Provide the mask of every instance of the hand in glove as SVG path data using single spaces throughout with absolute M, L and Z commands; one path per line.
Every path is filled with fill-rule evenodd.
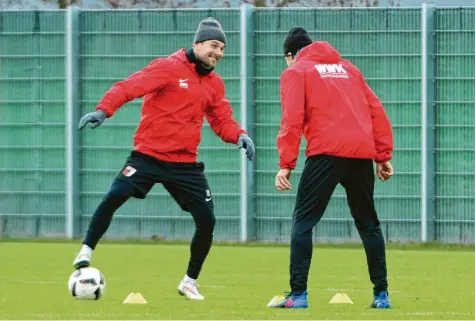
M 252 140 L 246 135 L 244 134 L 239 135 L 238 146 L 239 149 L 244 148 L 246 151 L 247 158 L 250 160 L 252 160 L 255 153 L 254 144 Z
M 87 114 L 81 118 L 79 125 L 79 129 L 81 130 L 89 123 L 94 124 L 90 127 L 93 128 L 93 129 L 99 127 L 104 121 L 106 117 L 106 115 L 104 111 L 100 110 L 93 112 Z

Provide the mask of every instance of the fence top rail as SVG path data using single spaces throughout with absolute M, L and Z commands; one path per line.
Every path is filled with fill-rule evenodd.
M 19 12 L 64 12 L 68 10 L 66 9 L 60 9 L 56 8 L 50 9 L 47 8 L 43 9 L 6 9 L 0 8 L 0 13 L 7 12 L 14 12 L 12 13 Z
M 321 10 L 375 10 L 379 11 L 388 10 L 410 10 L 421 9 L 422 5 L 420 6 L 411 6 L 389 7 L 253 7 L 254 10 L 259 11 L 298 11 Z M 90 8 L 85 8 L 80 10 L 85 11 L 238 11 L 241 9 L 238 7 L 226 8 L 218 8 L 153 8 L 149 9 L 145 8 L 119 8 L 115 9 L 109 8 L 104 9 Z M 433 6 L 437 9 L 474 9 L 476 6 Z
M 115 9 L 109 8 L 98 9 L 74 7 L 84 12 L 149 12 L 153 11 L 164 12 L 197 11 L 201 12 L 216 11 L 239 11 L 240 7 L 228 8 L 149 8 L 119 8 Z M 403 6 L 401 7 L 279 7 L 281 8 L 273 7 L 254 7 L 254 10 L 259 11 L 288 11 L 331 10 L 373 10 L 377 11 L 390 10 L 410 10 L 421 9 L 422 6 Z M 7 12 L 63 12 L 68 10 L 66 9 L 4 9 L 0 8 L 0 13 Z M 460 9 L 475 9 L 475 6 L 433 6 L 437 9 L 451 10 Z
M 240 7 L 228 8 L 115 8 L 117 9 L 109 8 L 88 8 L 74 7 L 84 12 L 139 12 L 144 11 L 151 12 L 166 12 L 195 11 L 201 12 L 205 11 L 239 11 Z M 421 6 L 410 6 L 406 7 L 278 7 L 280 8 L 272 7 L 254 7 L 254 10 L 259 11 L 298 11 L 321 10 L 395 10 L 421 9 Z M 4 9 L 0 8 L 0 12 L 58 12 L 67 11 L 67 9 L 24 9 Z M 461 7 L 455 7 L 451 9 L 463 8 Z M 475 7 L 467 7 L 471 9 Z M 441 8 L 447 8 L 446 6 Z
M 314 10 L 373 10 L 381 11 L 386 10 L 410 10 L 421 9 L 422 5 L 420 6 L 411 6 L 389 7 L 278 7 L 255 7 L 254 9 L 258 11 L 293 11 Z M 476 6 L 433 6 L 437 9 L 474 9 Z
M 232 8 L 119 8 L 115 9 L 109 8 L 83 8 L 75 6 L 73 7 L 80 10 L 83 12 L 140 12 L 163 11 L 175 12 L 186 11 L 197 11 L 201 12 L 216 11 L 240 11 L 240 7 Z M 52 11 L 63 12 L 68 10 L 66 9 L 4 9 L 0 8 L 0 13 L 3 12 L 45 12 Z
M 278 7 L 253 7 L 254 10 L 259 11 L 298 11 L 321 10 L 384 10 L 391 9 L 395 10 L 404 9 L 420 9 L 422 6 L 409 6 L 407 7 Z M 240 7 L 227 8 L 223 8 L 218 8 L 153 8 L 149 9 L 143 8 L 119 8 L 115 9 L 109 8 L 102 9 L 96 8 L 85 8 L 80 11 L 239 11 Z

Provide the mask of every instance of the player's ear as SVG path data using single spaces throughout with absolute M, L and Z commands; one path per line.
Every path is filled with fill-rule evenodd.
M 285 59 L 288 67 L 290 67 L 294 62 L 294 60 L 295 56 L 285 56 Z

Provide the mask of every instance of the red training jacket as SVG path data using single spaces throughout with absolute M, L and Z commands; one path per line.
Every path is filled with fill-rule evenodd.
M 393 145 L 393 136 L 390 122 L 379 99 L 367 84 L 359 70 L 350 62 L 342 59 L 338 51 L 326 42 L 317 41 L 305 47 L 298 53 L 295 63 L 282 73 L 280 81 L 280 93 L 282 109 L 282 116 L 280 129 L 277 138 L 277 145 L 279 156 L 279 166 L 283 169 L 295 169 L 301 139 L 303 132 L 307 142 L 306 156 L 324 154 L 343 157 L 373 159 L 377 162 L 389 161 L 392 157 Z
M 159 58 L 151 61 L 149 65 L 122 81 L 115 83 L 98 104 L 96 110 L 103 110 L 109 118 L 125 103 L 140 97 L 144 97 L 141 114 L 141 119 L 134 136 L 134 150 L 147 154 L 161 160 L 171 162 L 195 162 L 198 154 L 197 149 L 201 139 L 201 133 L 204 115 L 206 117 L 213 131 L 225 142 L 237 144 L 240 133 L 246 133 L 233 118 L 230 102 L 225 96 L 225 90 L 223 80 L 217 73 L 213 72 L 205 76 L 200 76 L 195 70 L 195 65 L 188 61 L 185 49 L 181 49 L 167 58 Z

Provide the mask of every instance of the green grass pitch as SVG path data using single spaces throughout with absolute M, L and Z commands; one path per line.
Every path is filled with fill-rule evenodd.
M 285 246 L 244 246 L 214 245 L 199 279 L 201 293 L 206 297 L 206 301 L 189 301 L 177 294 L 177 285 L 185 273 L 189 252 L 188 245 L 178 244 L 103 243 L 99 245 L 93 256 L 93 265 L 103 272 L 107 283 L 105 296 L 97 301 L 81 301 L 73 299 L 67 288 L 67 281 L 73 269 L 71 264 L 80 243 L 16 242 L 0 242 L 0 319 L 109 319 L 150 319 L 262 320 L 267 319 L 328 319 L 341 320 L 370 319 L 390 320 L 401 319 L 475 320 L 475 261 L 474 248 L 460 249 L 432 249 L 391 246 L 387 250 L 390 297 L 393 309 L 382 311 L 370 309 L 372 289 L 368 276 L 364 252 L 361 247 L 350 248 L 335 246 L 315 246 L 309 283 L 309 310 L 270 309 L 265 306 L 274 295 L 280 295 L 289 290 L 288 273 L 289 248 Z M 141 292 L 148 301 L 148 305 L 127 305 L 121 303 L 130 292 Z M 327 304 L 336 292 L 345 292 L 355 304 Z

